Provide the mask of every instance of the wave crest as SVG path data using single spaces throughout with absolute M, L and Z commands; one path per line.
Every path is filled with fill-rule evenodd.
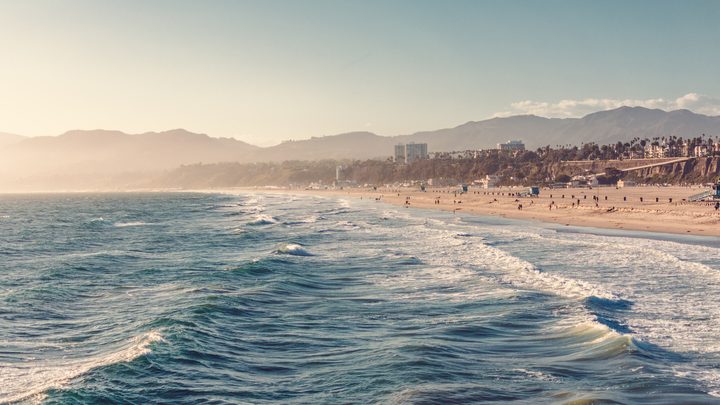
M 0 403 L 10 403 L 34 399 L 42 400 L 45 392 L 51 389 L 62 389 L 72 380 L 89 372 L 94 369 L 122 362 L 128 362 L 151 352 L 151 343 L 166 342 L 159 331 L 150 331 L 144 334 L 134 337 L 119 350 L 82 359 L 71 360 L 63 359 L 49 363 L 0 364 Z
M 248 225 L 267 225 L 274 224 L 278 221 L 273 217 L 269 215 L 268 215 L 260 214 L 262 215 L 257 215 L 252 221 L 248 222 Z
M 276 253 L 297 256 L 311 256 L 313 255 L 309 252 L 302 246 L 298 244 L 288 243 L 290 244 L 285 244 L 280 247 L 276 251 Z
M 147 225 L 147 223 L 142 221 L 131 221 L 129 222 L 117 222 L 113 224 L 116 227 L 121 227 L 119 228 L 126 227 L 143 226 Z

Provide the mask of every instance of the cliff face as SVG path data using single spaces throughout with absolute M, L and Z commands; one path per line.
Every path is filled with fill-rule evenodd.
M 155 179 L 147 186 L 158 187 L 181 187 L 190 188 L 277 185 L 302 185 L 312 182 L 333 183 L 337 165 L 342 166 L 341 177 L 345 180 L 353 180 L 359 184 L 373 184 L 377 185 L 414 180 L 426 181 L 431 178 L 447 184 L 467 183 L 490 174 L 498 175 L 505 184 L 542 184 L 554 181 L 558 175 L 583 173 L 587 170 L 602 172 L 608 167 L 625 168 L 649 164 L 648 160 L 562 162 L 544 163 L 538 159 L 511 158 L 508 154 L 485 159 L 436 159 L 420 160 L 407 165 L 399 165 L 389 161 L 368 160 L 364 161 L 294 161 L 279 163 L 245 164 L 235 163 L 203 164 L 183 166 Z M 642 183 L 701 183 L 714 182 L 720 174 L 720 157 L 694 159 L 648 168 L 626 173 L 624 177 Z
M 720 174 L 720 157 L 706 157 L 660 166 L 638 170 L 628 174 L 628 178 L 635 179 L 639 181 L 652 182 L 656 181 L 672 183 L 693 182 L 714 182 Z
M 551 163 L 547 164 L 547 172 L 554 178 L 560 175 L 574 175 L 583 174 L 587 172 L 594 173 L 604 172 L 607 168 L 626 169 L 634 167 L 646 165 L 652 163 L 659 163 L 674 160 L 678 158 L 660 158 L 656 159 L 635 159 L 613 160 L 599 160 L 577 161 L 567 161 Z

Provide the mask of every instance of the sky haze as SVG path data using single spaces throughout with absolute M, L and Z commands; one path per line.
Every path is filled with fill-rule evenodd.
M 134 133 L 180 128 L 267 145 L 284 141 L 364 129 L 387 136 L 453 126 L 471 120 L 517 114 L 569 117 L 628 104 L 667 109 L 684 108 L 710 115 L 720 115 L 719 52 L 720 2 L 714 1 L 514 1 L 391 1 L 206 1 L 5 1 L 0 1 L 0 131 L 29 135 L 55 135 L 71 129 L 116 129 Z

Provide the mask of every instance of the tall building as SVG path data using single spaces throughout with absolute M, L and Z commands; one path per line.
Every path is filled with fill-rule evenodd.
M 395 162 L 400 163 L 411 163 L 416 160 L 428 158 L 427 145 L 426 143 L 410 143 L 406 144 L 401 144 L 395 145 L 394 150 L 394 158 Z
M 497 149 L 498 149 L 502 151 L 521 151 L 525 150 L 525 146 L 522 141 L 518 140 L 510 140 L 505 143 L 502 143 L 497 145 Z
M 410 163 L 416 160 L 423 159 L 427 159 L 428 155 L 427 150 L 427 143 L 410 143 L 405 145 L 405 153 L 406 151 L 405 157 L 406 163 Z
M 394 161 L 397 163 L 405 163 L 405 145 L 403 144 L 396 144 L 394 148 Z

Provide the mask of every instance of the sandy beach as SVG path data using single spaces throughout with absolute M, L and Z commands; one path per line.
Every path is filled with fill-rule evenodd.
M 688 197 L 708 188 L 675 186 L 667 187 L 648 186 L 619 188 L 611 187 L 553 189 L 541 189 L 539 197 L 523 197 L 516 195 L 527 190 L 526 188 L 504 188 L 486 189 L 470 187 L 466 193 L 459 193 L 456 188 L 430 188 L 425 191 L 406 188 L 393 189 L 387 188 L 356 188 L 340 190 L 271 190 L 275 192 L 288 192 L 298 194 L 329 195 L 343 196 L 355 199 L 368 199 L 395 205 L 413 208 L 433 209 L 547 222 L 569 225 L 708 236 L 720 236 L 720 211 L 715 210 L 714 202 L 686 202 Z

